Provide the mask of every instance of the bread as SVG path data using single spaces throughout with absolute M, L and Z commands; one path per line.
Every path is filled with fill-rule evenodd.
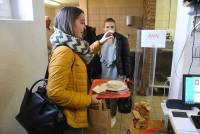
M 105 92 L 106 90 L 115 91 L 119 91 L 128 89 L 126 84 L 124 82 L 117 80 L 111 80 L 107 82 L 96 86 L 91 90 L 95 91 L 97 93 Z
M 134 127 L 138 129 L 147 128 L 148 126 L 149 115 L 150 111 L 150 107 L 149 103 L 142 101 L 140 102 L 135 103 L 134 109 L 132 110 L 133 120 Z

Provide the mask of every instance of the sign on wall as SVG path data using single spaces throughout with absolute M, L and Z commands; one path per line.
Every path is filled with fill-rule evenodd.
M 164 30 L 141 30 L 141 47 L 156 48 L 165 48 L 166 38 L 166 31 Z

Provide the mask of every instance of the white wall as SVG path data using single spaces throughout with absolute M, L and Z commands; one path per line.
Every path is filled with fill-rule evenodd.
M 0 20 L 0 134 L 27 134 L 24 130 L 18 123 L 15 119 L 15 115 L 18 113 L 20 104 L 21 104 L 22 98 L 24 94 L 26 86 L 30 87 L 33 82 L 43 77 L 45 73 L 47 62 L 46 36 L 45 30 L 44 13 L 44 5 L 42 0 L 33 0 L 33 9 L 34 21 L 15 21 L 17 20 L 10 21 L 4 20 Z
M 191 50 L 192 43 L 190 46 L 186 46 L 186 48 L 184 48 L 185 43 L 189 41 L 189 40 L 186 39 L 190 36 L 190 32 L 192 27 L 192 17 L 188 15 L 188 12 L 192 9 L 184 6 L 182 0 L 178 0 L 177 15 L 176 24 L 175 37 L 173 51 L 173 57 L 172 66 L 171 77 L 172 75 L 171 81 L 169 94 L 169 98 L 172 99 L 181 99 L 182 97 L 182 75 L 183 73 L 187 73 L 188 68 L 189 70 L 189 65 L 191 61 L 190 56 L 191 58 Z M 183 49 L 184 49 L 182 57 L 181 54 Z

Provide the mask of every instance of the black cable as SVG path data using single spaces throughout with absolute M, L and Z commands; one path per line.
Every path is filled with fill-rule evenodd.
M 196 30 L 195 25 L 196 27 L 197 13 L 199 4 L 199 0 L 195 3 L 194 10 L 195 10 L 195 14 L 194 18 L 195 16 L 193 25 L 194 31 L 194 35 L 192 47 L 192 58 L 188 72 L 189 75 L 191 70 L 191 69 L 194 59 L 193 55 L 194 53 L 194 49 L 193 51 L 195 42 L 195 37 L 196 33 L 195 35 L 196 31 L 195 28 Z
M 174 64 L 176 63 L 173 64 L 173 63 L 173 60 L 171 64 L 175 66 L 174 67 L 175 76 L 179 79 L 178 73 L 177 72 L 177 68 L 179 67 L 177 67 L 179 63 L 181 58 L 182 58 L 184 50 L 185 50 L 186 46 L 186 44 L 185 44 L 181 52 L 181 56 L 180 54 L 179 58 L 176 64 L 177 65 L 174 65 Z M 188 37 L 187 36 L 187 38 L 188 38 Z
M 192 58 L 188 72 L 189 75 L 190 73 L 190 72 L 193 62 L 193 55 L 194 51 L 193 53 L 194 49 L 193 51 L 195 39 L 195 31 L 194 33 L 194 37 L 192 47 Z M 196 18 L 195 19 L 196 21 Z M 195 23 L 196 23 L 196 22 L 195 21 Z

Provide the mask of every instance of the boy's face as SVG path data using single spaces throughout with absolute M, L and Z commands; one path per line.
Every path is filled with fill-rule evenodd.
M 114 33 L 116 29 L 115 27 L 115 23 L 113 22 L 105 22 L 104 28 L 104 32 L 106 32 L 110 30 L 112 30 Z

